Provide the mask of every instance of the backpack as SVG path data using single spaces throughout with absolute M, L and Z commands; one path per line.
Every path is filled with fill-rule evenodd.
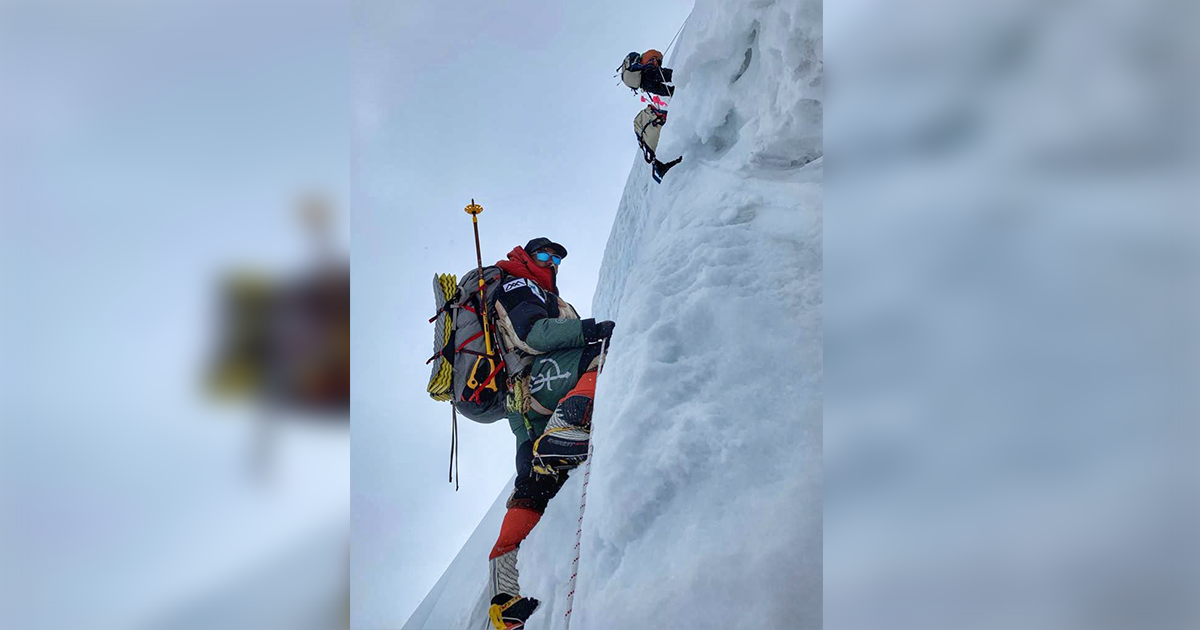
M 640 57 L 636 52 L 630 52 L 623 61 L 620 68 L 622 80 L 626 86 L 636 91 L 641 85 L 641 67 L 638 62 Z
M 482 269 L 485 280 L 484 298 L 487 316 L 487 332 L 480 316 L 479 293 L 479 269 L 473 269 L 458 280 L 451 274 L 435 275 L 433 280 L 436 314 L 429 322 L 436 322 L 434 334 L 434 354 L 426 363 L 434 363 L 427 391 L 434 400 L 451 402 L 457 412 L 479 423 L 493 423 L 506 415 L 509 377 L 523 370 L 529 361 L 518 353 L 505 351 L 498 331 L 495 304 L 506 273 L 496 266 L 489 266 Z M 491 355 L 486 351 L 490 341 Z
M 619 69 L 625 85 L 635 91 L 642 87 L 642 70 L 652 67 L 659 68 L 661 73 L 662 53 L 654 49 L 650 49 L 640 55 L 635 52 L 628 53 Z

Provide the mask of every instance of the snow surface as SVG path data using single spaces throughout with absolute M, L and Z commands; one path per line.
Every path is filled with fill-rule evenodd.
M 594 301 L 595 317 L 618 322 L 607 363 L 596 390 L 593 459 L 570 628 L 820 628 L 822 592 L 821 411 L 822 357 L 822 3 L 808 0 L 736 3 L 698 0 L 667 64 L 675 69 L 677 90 L 658 150 L 663 159 L 685 155 L 660 186 L 651 180 L 648 166 L 637 156 L 610 236 Z M 518 565 L 523 592 L 544 602 L 528 623 L 530 628 L 564 630 L 583 478 L 581 470 L 568 481 L 521 548 Z M 404 628 L 486 628 L 487 555 L 499 531 L 507 488 L 453 562 Z

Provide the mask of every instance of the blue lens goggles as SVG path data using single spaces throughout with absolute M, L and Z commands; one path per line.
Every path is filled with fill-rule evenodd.
M 535 255 L 537 260 L 542 262 L 551 261 L 556 265 L 561 265 L 562 257 L 556 255 L 552 255 L 546 252 L 537 252 Z

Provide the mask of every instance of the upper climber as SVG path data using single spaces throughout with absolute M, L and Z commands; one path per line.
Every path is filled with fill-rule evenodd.
M 651 49 L 640 55 L 635 52 L 630 52 L 626 57 L 621 66 L 623 83 L 634 90 L 641 89 L 648 93 L 666 97 L 672 96 L 674 92 L 674 86 L 666 85 L 672 81 L 672 70 L 661 66 L 663 57 L 659 51 Z
M 673 73 L 671 69 L 662 67 L 662 54 L 656 50 L 651 49 L 640 55 L 631 51 L 624 59 L 620 68 L 624 84 L 634 90 L 641 90 L 651 95 L 647 106 L 637 114 L 634 120 L 634 131 L 646 162 L 652 166 L 652 178 L 659 183 L 669 169 L 681 162 L 682 156 L 672 161 L 664 163 L 657 158 L 656 154 L 660 132 L 667 119 L 667 98 L 673 96 L 675 87 L 667 84 L 671 81 Z M 647 97 L 642 97 L 643 102 L 647 102 Z

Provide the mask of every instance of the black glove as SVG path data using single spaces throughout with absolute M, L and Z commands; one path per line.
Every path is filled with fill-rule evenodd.
M 586 344 L 598 343 L 611 337 L 615 323 L 611 321 L 596 322 L 595 319 L 590 318 L 583 320 L 583 333 Z
M 613 321 L 603 321 L 596 324 L 596 338 L 595 342 L 599 342 L 611 338 L 615 324 Z

